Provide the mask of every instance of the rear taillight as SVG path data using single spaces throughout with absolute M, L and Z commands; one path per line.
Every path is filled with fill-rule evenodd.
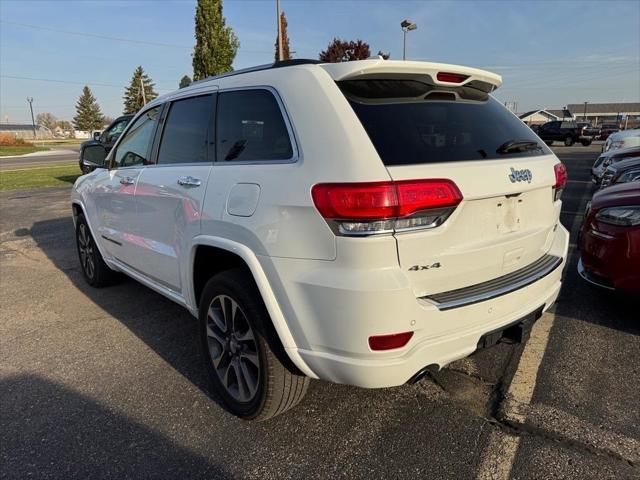
M 462 195 L 453 181 L 446 179 L 428 179 L 424 180 L 392 181 L 369 183 L 336 183 L 315 185 L 312 189 L 312 198 L 317 209 L 334 229 L 335 233 L 343 235 L 367 235 L 419 228 L 432 228 L 442 224 L 462 200 Z
M 441 82 L 454 83 L 461 83 L 466 80 L 470 76 L 457 73 L 445 72 L 438 72 L 436 76 L 437 80 Z
M 376 351 L 396 349 L 405 346 L 413 336 L 413 332 L 403 332 L 394 334 L 374 336 L 369 337 L 368 342 L 371 349 Z
M 555 176 L 556 180 L 553 187 L 554 201 L 556 201 L 560 199 L 564 188 L 567 182 L 567 172 L 566 167 L 563 163 L 559 163 L 554 165 Z

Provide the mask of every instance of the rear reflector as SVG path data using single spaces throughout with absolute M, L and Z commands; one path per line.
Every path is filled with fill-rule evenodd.
M 447 72 L 438 72 L 436 76 L 437 80 L 441 82 L 454 83 L 461 83 L 470 77 L 462 74 Z
M 462 201 L 462 195 L 453 181 L 445 179 L 429 179 L 427 180 L 414 180 L 393 182 L 317 184 L 312 189 L 312 195 L 315 206 L 324 218 L 351 220 L 359 219 L 378 220 L 408 216 L 420 211 L 431 209 L 457 206 Z
M 553 187 L 554 202 L 560 199 L 562 195 L 563 190 L 567 182 L 567 176 L 568 178 L 566 167 L 563 163 L 559 163 L 554 165 L 554 169 L 556 181 Z
M 371 349 L 376 351 L 396 349 L 403 347 L 407 344 L 412 337 L 414 332 L 403 332 L 403 333 L 375 336 L 369 337 L 368 341 Z

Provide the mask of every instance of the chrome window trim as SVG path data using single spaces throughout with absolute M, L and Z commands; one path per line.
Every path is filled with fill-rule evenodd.
M 266 85 L 250 85 L 252 86 L 233 87 L 218 89 L 216 93 L 221 94 L 227 92 L 253 90 L 264 90 L 268 91 L 274 96 L 279 108 L 286 127 L 293 153 L 292 157 L 288 159 L 268 160 L 261 160 L 257 159 L 242 161 L 220 161 L 216 159 L 213 163 L 215 166 L 250 165 L 258 165 L 293 164 L 299 161 L 301 156 L 297 137 L 293 128 L 290 117 L 278 92 L 274 87 Z M 216 143 L 217 141 L 217 127 L 219 119 L 217 109 L 216 110 Z

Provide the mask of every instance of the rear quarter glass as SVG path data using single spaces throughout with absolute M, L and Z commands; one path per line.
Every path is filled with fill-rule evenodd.
M 540 141 L 533 131 L 496 100 L 486 93 L 470 87 L 443 88 L 412 80 L 357 80 L 337 82 L 362 124 L 385 165 L 405 165 L 546 155 L 551 153 L 544 143 Z M 539 144 L 536 149 L 499 153 L 500 146 L 510 141 L 530 141 Z

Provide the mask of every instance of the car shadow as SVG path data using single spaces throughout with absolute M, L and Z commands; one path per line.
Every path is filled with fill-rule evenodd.
M 53 219 L 34 222 L 28 233 L 35 241 L 37 245 L 59 270 L 65 273 L 74 286 L 95 304 L 121 323 L 151 348 L 164 360 L 217 403 L 221 405 L 221 401 L 210 387 L 201 361 L 197 327 L 197 320 L 182 307 L 148 288 L 124 275 L 119 276 L 117 283 L 108 287 L 96 289 L 87 284 L 82 274 L 76 251 L 73 221 L 71 217 Z M 13 232 L 17 236 L 25 236 L 24 228 Z
M 3 378 L 0 382 L 0 390 L 2 443 L 0 449 L 2 461 L 1 478 L 209 478 L 229 479 L 234 478 L 221 467 L 175 443 L 171 440 L 75 391 L 37 375 L 17 375 Z

